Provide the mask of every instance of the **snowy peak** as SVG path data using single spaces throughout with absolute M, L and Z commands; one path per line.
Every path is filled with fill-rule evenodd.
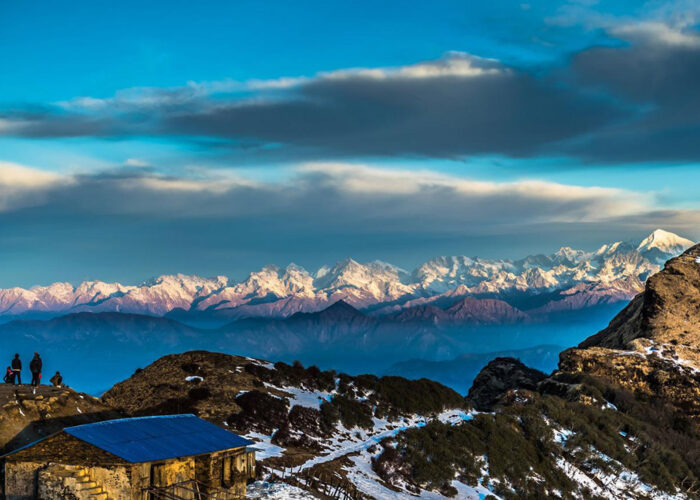
M 651 257 L 658 260 L 661 254 L 667 254 L 678 255 L 694 245 L 693 241 L 661 229 L 657 229 L 646 238 L 639 243 L 637 250 L 640 254 Z
M 587 255 L 587 253 L 581 250 L 577 250 L 570 247 L 562 247 L 552 255 L 552 260 L 558 264 L 571 266 L 579 263 L 585 259 Z

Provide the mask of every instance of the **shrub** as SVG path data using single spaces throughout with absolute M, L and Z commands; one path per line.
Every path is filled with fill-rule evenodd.
M 271 433 L 275 429 L 279 428 L 286 422 L 289 402 L 283 398 L 278 398 L 269 394 L 255 390 L 245 393 L 236 397 L 235 402 L 242 409 L 239 413 L 231 415 L 227 420 L 227 423 L 237 429 L 246 430 L 260 430 L 267 434 Z
M 329 402 L 324 402 L 321 406 L 321 410 L 322 420 L 326 430 L 332 428 L 339 419 L 346 428 L 351 429 L 356 426 L 362 428 L 369 429 L 373 427 L 372 412 L 371 408 L 367 404 L 342 396 L 336 396 Z

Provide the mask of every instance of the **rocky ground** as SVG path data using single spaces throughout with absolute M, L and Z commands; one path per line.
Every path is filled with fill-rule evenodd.
M 120 413 L 96 398 L 67 388 L 56 388 L 48 386 L 39 386 L 35 393 L 29 385 L 19 385 L 1 384 L 0 389 L 0 449 L 2 453 L 12 450 L 60 430 L 67 426 L 77 425 L 106 419 L 119 417 Z

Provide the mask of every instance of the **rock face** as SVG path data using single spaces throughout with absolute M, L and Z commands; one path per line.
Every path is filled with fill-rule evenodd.
M 526 366 L 518 360 L 513 358 L 497 358 L 487 364 L 476 377 L 467 397 L 476 409 L 480 411 L 492 411 L 494 406 L 508 391 L 516 389 L 525 389 L 534 390 L 539 382 L 546 378 L 546 374 Z

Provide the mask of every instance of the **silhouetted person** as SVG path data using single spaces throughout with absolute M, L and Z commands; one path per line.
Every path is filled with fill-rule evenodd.
M 32 360 L 30 363 L 30 369 L 32 376 L 31 384 L 34 388 L 40 384 L 42 365 L 42 361 L 38 353 L 36 351 Z
M 57 371 L 55 375 L 50 379 L 50 381 L 54 387 L 61 387 L 62 385 L 63 379 L 59 371 Z
M 8 366 L 5 374 L 3 380 L 5 383 L 9 384 L 13 383 L 14 375 L 11 366 Z
M 11 367 L 13 372 L 13 382 L 15 385 L 20 384 L 21 386 L 21 376 L 22 364 L 18 354 L 15 354 L 14 358 L 11 363 Z

